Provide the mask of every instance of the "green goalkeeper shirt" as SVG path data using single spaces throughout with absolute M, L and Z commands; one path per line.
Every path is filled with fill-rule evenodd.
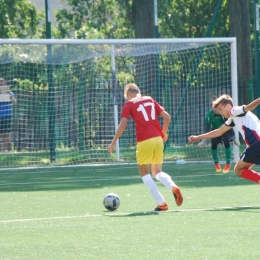
M 205 120 L 205 124 L 209 126 L 210 126 L 211 130 L 214 130 L 220 128 L 225 122 L 225 120 L 223 116 L 219 114 L 215 114 L 212 108 L 211 110 L 209 110 L 206 116 Z

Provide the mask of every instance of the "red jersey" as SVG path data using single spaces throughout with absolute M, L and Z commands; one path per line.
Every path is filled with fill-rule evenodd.
M 149 96 L 142 96 L 140 97 L 136 97 L 130 100 L 125 103 L 122 109 L 121 117 L 127 118 L 132 117 L 135 123 L 137 142 L 140 142 L 151 138 L 160 136 L 164 137 L 160 123 L 158 117 L 165 109 L 161 106 L 153 99 Z

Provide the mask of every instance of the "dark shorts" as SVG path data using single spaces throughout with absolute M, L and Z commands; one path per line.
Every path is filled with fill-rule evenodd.
M 231 142 L 231 141 L 233 137 L 233 129 L 228 130 L 230 131 L 225 132 L 222 136 L 214 138 L 211 139 L 211 141 L 212 145 L 216 145 L 221 144 L 224 142 L 225 143 Z
M 0 120 L 0 134 L 6 133 L 10 133 L 11 129 L 11 117 L 7 117 L 9 118 L 1 119 Z
M 258 165 L 260 165 L 260 142 L 257 142 L 252 145 L 244 150 L 240 157 L 240 160 L 244 162 L 250 163 Z

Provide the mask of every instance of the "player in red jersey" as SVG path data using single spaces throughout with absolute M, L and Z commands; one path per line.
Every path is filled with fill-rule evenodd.
M 168 140 L 167 132 L 170 121 L 170 116 L 163 107 L 159 105 L 156 101 L 149 96 L 142 96 L 140 90 L 137 85 L 131 83 L 126 85 L 124 91 L 124 97 L 128 100 L 124 105 L 121 114 L 121 121 L 111 143 L 108 148 L 109 153 L 113 152 L 116 142 L 125 130 L 129 118 L 132 117 L 135 123 L 137 143 L 136 154 L 137 163 L 139 168 L 139 172 L 145 185 L 150 193 L 158 204 L 154 211 L 163 211 L 168 210 L 168 205 L 159 191 L 155 183 L 150 174 L 150 165 L 151 167 L 153 176 L 168 188 L 173 193 L 177 205 L 179 206 L 183 203 L 183 198 L 179 188 L 173 181 L 169 175 L 162 170 L 164 142 Z M 164 121 L 162 129 L 158 117 L 159 116 L 163 117 Z

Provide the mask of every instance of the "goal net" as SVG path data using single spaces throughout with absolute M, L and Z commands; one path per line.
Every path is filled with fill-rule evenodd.
M 151 96 L 166 108 L 172 117 L 168 135 L 169 139 L 165 145 L 165 161 L 185 160 L 187 162 L 212 162 L 210 144 L 202 149 L 188 142 L 188 137 L 192 134 L 204 133 L 204 122 L 206 113 L 211 107 L 211 99 L 213 95 L 230 94 L 237 103 L 236 38 L 203 38 L 201 39 L 160 39 L 102 40 L 0 40 L 0 78 L 4 78 L 17 101 L 12 107 L 10 141 L 6 140 L 5 125 L 1 131 L 0 164 L 2 168 L 47 166 L 80 165 L 92 163 L 126 163 L 135 162 L 135 131 L 133 121 L 129 121 L 127 128 L 117 144 L 115 151 L 111 156 L 107 151 L 120 119 L 120 111 L 125 101 L 123 95 L 124 86 L 128 83 L 134 82 L 140 87 L 142 94 Z M 220 160 L 225 161 L 224 149 L 220 144 L 219 149 Z M 234 160 L 238 159 L 239 150 L 234 147 Z M 8 155 L 3 146 L 8 141 Z M 0 117 L 4 114 L 0 111 Z

